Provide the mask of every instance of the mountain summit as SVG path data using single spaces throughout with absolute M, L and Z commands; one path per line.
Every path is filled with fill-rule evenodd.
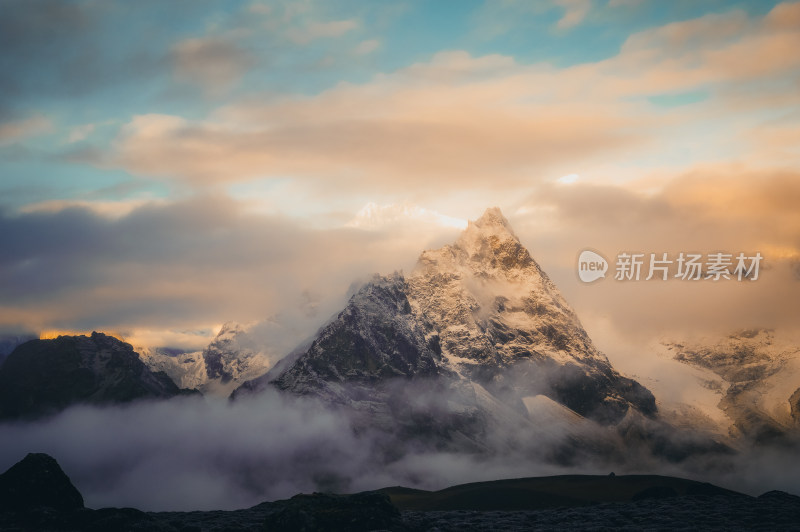
M 546 404 L 563 416 L 587 417 L 604 424 L 617 423 L 632 410 L 647 418 L 657 413 L 653 395 L 636 381 L 621 376 L 593 344 L 572 309 L 520 241 L 499 208 L 490 208 L 477 220 L 472 222 L 453 244 L 423 252 L 411 275 L 376 276 L 353 295 L 345 308 L 319 331 L 312 343 L 296 350 L 262 377 L 246 383 L 234 392 L 233 397 L 270 386 L 299 395 L 310 395 L 372 413 L 374 421 L 397 422 L 398 409 L 422 380 L 428 383 L 421 388 L 453 391 L 457 397 L 448 396 L 448 404 L 459 403 L 460 413 L 493 411 L 491 415 L 528 416 L 530 404 Z
M 461 240 L 465 237 L 472 236 L 480 236 L 485 239 L 492 234 L 502 239 L 509 238 L 519 241 L 511 226 L 498 207 L 491 207 L 486 210 L 481 217 L 474 221 L 468 221 L 467 229 L 463 232 Z
M 460 236 L 455 243 L 436 250 L 430 250 L 422 253 L 415 271 L 425 270 L 430 268 L 452 270 L 457 266 L 462 270 L 466 270 L 487 278 L 502 276 L 506 278 L 518 278 L 521 271 L 535 264 L 528 251 L 522 245 L 508 222 L 498 208 L 490 208 L 478 220 L 469 222 L 467 228 Z
M 576 314 L 520 241 L 498 208 L 490 208 L 465 230 L 454 244 L 423 253 L 408 281 L 410 298 L 428 336 L 435 336 L 442 347 L 443 361 L 463 377 L 480 383 L 496 395 L 507 401 L 516 397 L 543 394 L 580 414 L 605 422 L 619 421 L 631 406 L 647 416 L 656 413 L 653 395 L 636 382 L 621 376 L 611 367 L 606 357 L 597 350 L 583 328 Z

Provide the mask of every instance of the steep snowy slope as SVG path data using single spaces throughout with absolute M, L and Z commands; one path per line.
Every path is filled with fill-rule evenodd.
M 164 371 L 180 388 L 196 389 L 201 390 L 208 382 L 208 377 L 202 351 L 185 353 L 181 352 L 177 353 L 161 348 L 134 347 L 142 361 L 153 371 Z
M 631 406 L 648 415 L 656 412 L 653 395 L 634 381 L 621 376 L 612 368 L 606 357 L 597 351 L 573 311 L 547 276 L 522 245 L 499 209 L 489 209 L 477 222 L 471 222 L 455 244 L 423 253 L 409 281 L 409 298 L 423 324 L 427 337 L 439 343 L 445 364 L 466 378 L 480 382 L 493 393 L 508 400 L 536 394 L 544 394 L 585 416 L 608 422 L 619 421 Z
M 224 325 L 211 343 L 203 351 L 184 353 L 155 348 L 135 348 L 145 364 L 154 371 L 163 371 L 182 388 L 198 389 L 206 394 L 226 396 L 240 384 L 265 373 L 271 365 L 271 359 L 257 344 L 240 325 L 230 322 Z
M 734 439 L 741 437 L 760 443 L 784 438 L 786 434 L 797 430 L 800 393 L 800 349 L 794 339 L 782 337 L 769 329 L 753 329 L 735 333 L 723 338 L 717 338 L 665 343 L 665 347 L 680 362 L 712 372 L 716 379 L 703 381 L 699 384 L 712 388 L 719 396 L 717 407 L 726 417 L 728 425 L 724 427 Z

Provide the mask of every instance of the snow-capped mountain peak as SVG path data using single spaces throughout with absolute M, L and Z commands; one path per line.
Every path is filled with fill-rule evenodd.
M 524 268 L 530 265 L 532 261 L 530 255 L 521 243 L 499 208 L 494 207 L 486 210 L 482 216 L 474 222 L 470 221 L 467 228 L 460 236 L 453 246 L 466 254 L 471 262 L 498 267 L 508 270 L 514 268 Z
M 435 250 L 424 251 L 418 261 L 416 272 L 445 273 L 449 274 L 475 276 L 484 280 L 517 280 L 521 278 L 539 278 L 543 273 L 527 251 L 498 207 L 487 209 L 478 220 L 469 222 L 468 226 L 454 243 Z
M 510 224 L 498 207 L 491 207 L 486 210 L 481 217 L 474 221 L 469 221 L 466 229 L 462 235 L 469 235 L 479 233 L 485 236 L 492 234 L 502 238 L 509 236 L 516 240 L 518 240 Z
M 571 307 L 521 243 L 498 208 L 491 208 L 465 230 L 453 245 L 423 252 L 414 271 L 409 279 L 410 299 L 424 318 L 428 328 L 441 336 L 444 352 L 453 351 L 455 358 L 475 358 L 464 352 L 474 351 L 477 339 L 490 336 L 489 344 L 500 362 L 506 364 L 520 357 L 555 358 L 565 361 L 576 359 L 596 358 L 608 363 L 604 356 L 596 351 Z
M 479 384 L 498 400 L 523 411 L 522 397 L 543 394 L 582 415 L 606 422 L 619 421 L 632 406 L 648 416 L 656 412 L 653 396 L 643 386 L 614 372 L 606 357 L 595 348 L 575 314 L 520 241 L 499 209 L 493 207 L 468 226 L 454 244 L 423 252 L 413 273 L 406 278 L 399 274 L 375 278 L 352 297 L 344 310 L 320 331 L 315 341 L 280 369 L 244 386 L 242 391 L 256 391 L 268 384 L 299 394 L 311 394 L 342 403 L 386 404 L 376 387 L 395 378 L 427 378 Z

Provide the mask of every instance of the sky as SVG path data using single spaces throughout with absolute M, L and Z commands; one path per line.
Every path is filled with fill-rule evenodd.
M 268 325 L 275 350 L 290 349 L 341 307 L 353 285 L 373 274 L 412 270 L 420 251 L 454 241 L 467 222 L 492 206 L 500 207 L 521 240 L 577 310 L 591 336 L 606 338 L 603 350 L 644 337 L 714 334 L 743 327 L 797 328 L 800 313 L 800 2 L 610 0 L 382 2 L 324 1 L 94 1 L 0 0 L 0 333 L 106 330 L 151 346 L 202 347 L 224 321 Z M 612 264 L 619 253 L 760 253 L 764 258 L 756 281 L 616 281 L 608 277 L 587 285 L 576 276 L 576 258 L 582 249 L 598 250 Z

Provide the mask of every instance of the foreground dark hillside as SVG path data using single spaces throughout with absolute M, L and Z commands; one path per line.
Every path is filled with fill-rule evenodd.
M 684 496 L 704 496 L 743 497 L 747 496 L 706 483 L 672 477 L 656 475 L 626 475 L 616 476 L 612 474 L 608 476 L 588 475 L 567 475 L 513 479 L 471 483 L 453 486 L 436 492 L 398 487 L 379 490 L 389 495 L 394 503 L 402 510 L 439 511 L 460 510 L 515 511 L 587 506 L 594 504 L 613 502 L 628 502 Z
M 412 531 L 435 530 L 445 531 L 494 530 L 604 529 L 627 530 L 686 528 L 708 530 L 800 530 L 800 497 L 776 491 L 753 497 L 708 484 L 679 478 L 650 475 L 602 476 L 576 475 L 502 480 L 461 485 L 434 492 L 397 487 L 349 495 L 320 494 L 298 495 L 287 500 L 263 503 L 251 508 L 233 511 L 145 512 L 130 508 L 89 509 L 84 507 L 83 498 L 54 459 L 46 454 L 30 454 L 0 476 L 0 531 L 167 531 L 171 532 L 230 531 L 366 531 L 373 530 Z

